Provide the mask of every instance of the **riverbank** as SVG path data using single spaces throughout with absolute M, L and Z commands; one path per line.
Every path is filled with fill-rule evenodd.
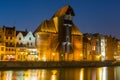
M 120 66 L 120 62 L 116 61 L 68 61 L 54 62 L 50 61 L 48 62 L 34 61 L 23 61 L 25 62 L 21 61 L 0 61 L 0 69 L 22 69 L 37 68 L 35 69 L 40 68 L 75 68 L 90 67 L 102 67 L 107 66 L 105 67 L 114 66 Z

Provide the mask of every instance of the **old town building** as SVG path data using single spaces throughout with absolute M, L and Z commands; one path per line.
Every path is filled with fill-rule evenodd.
M 85 33 L 87 34 L 83 34 L 83 50 L 84 60 L 100 60 L 101 51 L 101 47 L 100 42 L 101 44 L 100 35 L 101 34 L 96 33 L 98 34 Z
M 26 60 L 27 55 L 26 48 L 26 44 L 24 42 L 24 38 L 27 34 L 29 32 L 25 31 L 16 31 L 16 50 L 17 58 L 16 56 L 17 60 L 22 60 L 20 61 Z
M 83 40 L 83 55 L 85 56 L 84 59 L 87 60 L 114 60 L 116 56 L 117 54 L 118 56 L 118 51 L 117 53 L 118 47 L 117 48 L 118 44 L 118 40 L 115 38 L 114 37 L 100 34 L 99 33 L 93 34 L 86 33 L 85 35 L 84 33 Z
M 37 51 L 35 47 L 35 38 L 32 32 L 28 31 L 30 32 L 26 31 L 16 31 L 16 48 L 17 56 L 17 60 L 23 61 L 28 60 L 35 60 L 37 58 L 38 60 L 38 55 Z
M 4 39 L 3 30 L 0 26 L 0 60 L 2 60 L 5 54 L 5 44 Z
M 111 36 L 105 36 L 106 40 L 106 60 L 114 60 L 114 57 L 117 52 L 117 39 Z
M 16 45 L 15 41 L 16 35 L 16 31 L 15 27 L 9 27 L 3 26 L 3 34 L 2 34 L 4 37 L 5 49 L 6 47 L 5 52 L 4 56 L 3 54 L 3 59 L 6 60 L 12 60 L 16 59 L 16 47 L 15 43 Z

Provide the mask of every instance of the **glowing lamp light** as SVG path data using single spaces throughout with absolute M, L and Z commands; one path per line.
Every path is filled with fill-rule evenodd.
M 44 55 L 42 59 L 44 61 L 46 61 L 46 56 Z
M 80 56 L 83 56 L 83 54 L 80 54 Z
M 55 53 L 52 53 L 53 56 L 55 56 Z

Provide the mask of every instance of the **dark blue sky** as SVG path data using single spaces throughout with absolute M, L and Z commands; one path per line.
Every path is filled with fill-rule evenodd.
M 73 8 L 75 13 L 74 22 L 79 28 L 82 33 L 87 33 L 85 32 L 91 33 L 95 33 L 108 34 L 120 38 L 120 0 L 0 0 L 0 26 L 6 25 L 7 26 L 16 26 L 17 30 L 25 30 L 26 28 L 30 31 L 34 31 L 41 23 L 42 21 L 46 19 L 50 19 L 56 11 L 66 5 L 70 4 Z

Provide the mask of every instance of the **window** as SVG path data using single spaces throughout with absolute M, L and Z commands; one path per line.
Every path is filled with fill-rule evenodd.
M 11 50 L 14 51 L 14 49 Z
M 1 51 L 4 51 L 4 47 L 1 47 Z
M 16 44 L 17 45 L 19 45 L 18 41 Z
M 6 42 L 6 47 L 8 44 L 8 42 Z
M 10 37 L 10 40 L 12 40 L 12 37 Z
M 21 37 L 19 37 L 19 40 L 21 40 Z
M 12 34 L 12 32 L 14 31 L 10 30 L 9 29 L 8 34 Z
M 29 46 L 29 42 L 27 42 L 27 46 Z
M 8 37 L 5 38 L 8 39 Z
M 12 46 L 12 43 L 10 43 L 10 46 Z
M 29 37 L 29 40 L 31 40 L 31 37 Z

